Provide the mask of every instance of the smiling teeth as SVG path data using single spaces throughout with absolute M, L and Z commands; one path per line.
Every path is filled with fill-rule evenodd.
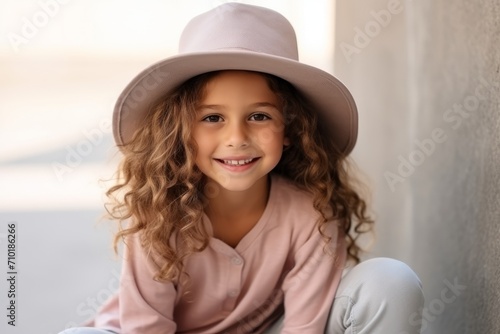
M 254 159 L 249 159 L 245 160 L 223 160 L 224 164 L 233 165 L 237 166 L 246 164 L 251 162 Z

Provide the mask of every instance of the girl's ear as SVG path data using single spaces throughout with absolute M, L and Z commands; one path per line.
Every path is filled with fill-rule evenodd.
M 287 147 L 288 146 L 291 144 L 290 140 L 287 136 L 286 138 L 285 136 L 283 146 Z

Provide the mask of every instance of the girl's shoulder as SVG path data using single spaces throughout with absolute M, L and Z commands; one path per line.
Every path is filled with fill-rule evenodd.
M 313 195 L 307 191 L 300 188 L 292 181 L 280 175 L 273 175 L 272 182 L 273 182 L 272 191 L 270 198 L 273 203 L 273 219 L 269 222 L 271 226 L 275 227 L 277 232 L 274 236 L 274 241 L 279 240 L 284 244 L 289 243 L 291 253 L 294 253 L 310 240 L 318 240 L 322 237 L 318 229 L 318 222 L 322 214 L 316 210 L 313 205 Z M 336 224 L 331 223 L 324 231 L 329 230 L 328 235 L 334 235 Z

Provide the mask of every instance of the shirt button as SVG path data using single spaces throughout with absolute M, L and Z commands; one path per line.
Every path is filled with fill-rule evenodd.
M 242 260 L 241 259 L 237 257 L 233 257 L 231 260 L 232 264 L 235 265 L 240 265 L 242 264 Z
M 231 290 L 228 294 L 229 296 L 234 298 L 234 297 L 238 296 L 238 291 L 236 290 Z

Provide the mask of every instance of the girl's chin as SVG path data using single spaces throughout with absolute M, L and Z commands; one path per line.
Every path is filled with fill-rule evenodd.
M 214 179 L 210 177 L 205 187 L 205 192 L 214 193 L 219 193 L 220 191 L 229 192 L 243 192 L 251 190 L 256 190 L 256 188 L 260 182 L 266 182 L 267 178 L 265 177 L 261 177 L 257 178 L 253 177 L 232 177 L 230 175 L 219 177 Z

